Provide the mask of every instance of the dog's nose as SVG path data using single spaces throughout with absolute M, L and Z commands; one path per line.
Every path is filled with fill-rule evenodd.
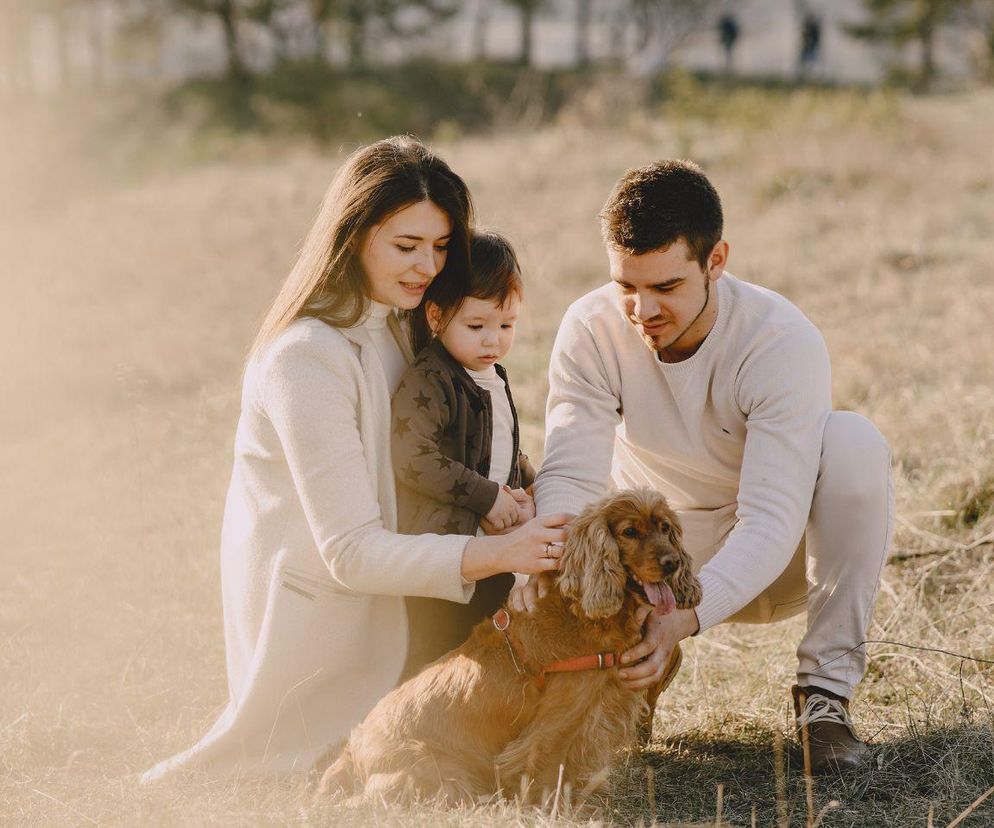
M 671 575 L 676 572 L 679 566 L 678 560 L 674 557 L 668 557 L 662 559 L 660 562 L 660 566 L 664 575 Z

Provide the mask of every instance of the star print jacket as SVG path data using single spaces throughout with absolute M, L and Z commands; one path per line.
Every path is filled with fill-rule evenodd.
M 480 520 L 493 506 L 500 488 L 498 483 L 488 479 L 493 425 L 493 411 L 489 391 L 481 388 L 436 339 L 421 351 L 402 379 L 393 398 L 392 455 L 397 482 L 399 530 L 403 533 L 476 534 Z M 507 484 L 514 488 L 531 486 L 535 475 L 526 455 L 520 452 L 517 415 L 504 369 L 498 364 L 497 371 L 505 383 L 513 419 L 513 454 L 516 458 Z
M 489 479 L 493 418 L 490 392 L 480 387 L 437 340 L 423 350 L 405 374 L 393 398 L 392 449 L 397 485 L 399 531 L 403 533 L 476 534 L 482 517 L 493 507 L 500 485 Z M 407 597 L 409 645 L 402 681 L 415 674 L 424 666 L 463 642 L 475 624 L 501 608 L 515 580 L 511 573 L 502 573 L 478 581 L 468 605 L 433 598 Z M 496 367 L 506 386 L 513 422 L 513 463 L 508 483 L 513 488 L 530 486 L 536 476 L 526 456 L 520 452 L 517 417 L 504 368 Z

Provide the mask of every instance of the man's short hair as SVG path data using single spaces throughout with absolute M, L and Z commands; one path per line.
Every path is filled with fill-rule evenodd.
M 721 238 L 723 229 L 723 213 L 718 193 L 699 167 L 690 161 L 668 160 L 627 171 L 617 183 L 599 215 L 605 244 L 632 255 L 640 255 L 669 246 L 681 238 L 685 240 L 693 256 L 705 270 L 710 252 Z

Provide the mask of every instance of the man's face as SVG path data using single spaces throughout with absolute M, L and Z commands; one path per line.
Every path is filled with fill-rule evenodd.
M 711 283 L 721 276 L 727 255 L 727 242 L 719 242 L 711 253 L 706 271 L 692 256 L 686 241 L 679 239 L 670 246 L 639 255 L 634 255 L 609 247 L 608 252 L 611 277 L 618 287 L 622 310 L 650 348 L 658 352 L 664 361 L 678 361 L 692 355 L 710 332 L 717 314 L 717 295 Z

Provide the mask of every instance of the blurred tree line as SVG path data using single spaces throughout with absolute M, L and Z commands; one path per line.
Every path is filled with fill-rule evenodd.
M 275 60 L 311 60 L 360 70 L 375 62 L 377 41 L 385 37 L 408 38 L 422 36 L 464 12 L 470 19 L 473 58 L 486 61 L 487 30 L 496 7 L 512 8 L 518 19 L 517 64 L 528 67 L 533 64 L 536 20 L 543 13 L 573 14 L 575 66 L 584 67 L 592 64 L 591 25 L 595 13 L 610 17 L 611 58 L 619 60 L 650 49 L 664 56 L 713 15 L 716 8 L 735 11 L 742 3 L 714 0 L 529 0 L 29 0 L 0 0 L 0 68 L 6 89 L 30 91 L 35 67 L 28 48 L 32 26 L 43 18 L 55 32 L 59 86 L 104 86 L 112 81 L 112 65 L 140 43 L 154 50 L 170 22 L 180 19 L 212 22 L 223 35 L 224 61 L 229 79 L 244 82 L 254 72 L 245 43 L 263 30 L 272 42 Z M 936 77 L 935 42 L 941 28 L 953 26 L 970 35 L 985 53 L 982 62 L 989 74 L 994 63 L 994 0 L 862 0 L 865 16 L 845 27 L 850 35 L 900 48 L 915 45 L 919 58 L 915 79 L 926 86 Z M 88 61 L 75 60 L 73 46 L 82 36 L 87 42 Z
M 848 32 L 854 36 L 872 41 L 883 42 L 899 49 L 910 44 L 917 46 L 918 66 L 910 78 L 917 87 L 928 88 L 937 76 L 936 53 L 937 39 L 942 26 L 954 26 L 979 38 L 979 65 L 983 66 L 988 81 L 994 78 L 994 0 L 863 0 L 866 16 L 863 21 L 847 26 Z
M 246 38 L 262 29 L 271 37 L 277 59 L 307 59 L 331 63 L 333 54 L 345 56 L 339 62 L 354 70 L 369 66 L 378 36 L 416 37 L 466 11 L 471 16 L 474 59 L 486 60 L 487 29 L 496 5 L 512 9 L 518 17 L 518 65 L 531 66 L 534 59 L 535 28 L 538 15 L 550 11 L 551 0 L 30 0 L 0 0 L 0 68 L 10 88 L 25 89 L 31 87 L 32 59 L 26 52 L 32 26 L 42 17 L 54 28 L 59 56 L 58 72 L 64 86 L 108 84 L 114 58 L 129 51 L 129 43 L 160 40 L 168 23 L 181 18 L 214 22 L 223 34 L 224 58 L 230 80 L 246 80 L 253 72 L 246 58 Z M 717 0 L 615 0 L 610 3 L 616 49 L 611 56 L 622 59 L 633 40 L 636 51 L 655 45 L 665 52 L 707 17 Z M 590 24 L 598 0 L 571 0 L 575 19 L 575 54 L 578 67 L 591 63 Z M 89 40 L 87 51 L 91 56 L 81 72 L 80 62 L 73 59 L 71 43 L 81 35 Z
M 749 21 L 744 0 L 0 0 L 0 96 L 28 96 L 39 90 L 42 72 L 48 89 L 77 90 L 140 86 L 143 79 L 166 91 L 164 101 L 182 116 L 202 111 L 224 126 L 293 130 L 325 139 L 407 130 L 427 135 L 440 128 L 472 129 L 522 117 L 545 119 L 591 88 L 589 72 L 604 64 L 623 69 L 628 61 L 641 56 L 653 70 L 667 66 L 670 53 L 694 33 L 708 30 L 726 54 L 725 79 L 730 79 L 739 24 Z M 954 33 L 957 46 L 971 42 L 987 80 L 994 80 L 994 0 L 859 0 L 862 17 L 844 26 L 845 33 L 881 45 L 903 59 L 911 52 L 917 61 L 903 79 L 926 89 L 940 73 L 936 55 L 938 39 Z M 571 64 L 535 71 L 537 22 L 542 18 L 561 20 L 572 41 Z M 794 82 L 811 82 L 807 70 L 818 44 L 815 2 L 784 0 L 784 11 L 803 23 L 801 58 Z M 489 33 L 498 9 L 514 22 L 515 47 L 500 59 L 488 53 Z M 207 65 L 201 48 L 198 61 L 178 73 L 166 58 L 167 46 L 175 51 L 178 25 L 184 61 L 197 51 L 184 38 L 208 43 Z M 646 105 L 667 95 L 665 78 L 644 85 Z M 43 67 L 31 47 L 43 30 L 48 61 Z M 622 78 L 605 97 L 630 94 L 632 83 Z

